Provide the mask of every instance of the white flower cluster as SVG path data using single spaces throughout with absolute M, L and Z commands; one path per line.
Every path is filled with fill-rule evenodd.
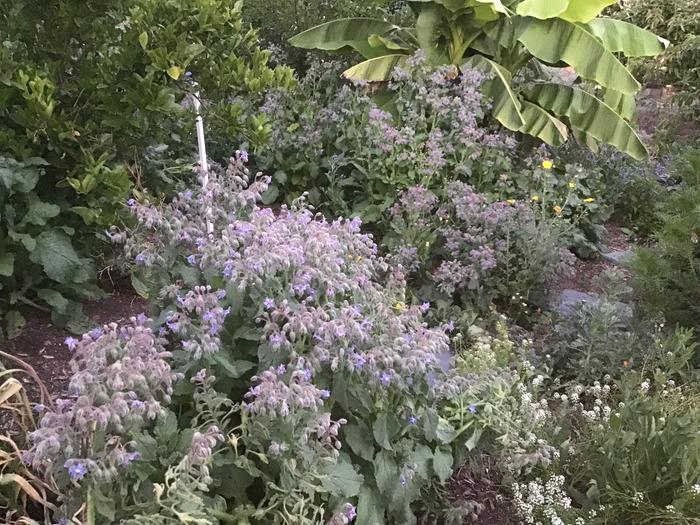
M 525 524 L 532 525 L 566 525 L 565 519 L 572 513 L 571 500 L 566 494 L 564 486 L 566 479 L 562 476 L 553 476 L 544 482 L 540 477 L 528 483 L 514 483 L 513 488 L 514 504 L 519 515 Z M 585 525 L 585 520 L 581 517 L 577 517 L 575 523 L 577 525 Z

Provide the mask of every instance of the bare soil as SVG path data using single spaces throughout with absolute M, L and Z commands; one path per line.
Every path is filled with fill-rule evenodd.
M 66 393 L 69 375 L 69 362 L 72 356 L 64 341 L 73 334 L 64 329 L 53 324 L 49 315 L 38 311 L 26 311 L 27 322 L 22 332 L 16 337 L 4 343 L 0 343 L 0 350 L 21 360 L 32 367 L 52 397 L 59 397 Z M 132 292 L 125 286 L 120 283 L 113 287 L 109 297 L 101 300 L 84 304 L 84 311 L 96 326 L 114 322 L 122 322 L 146 310 L 146 301 Z M 30 397 L 33 401 L 40 401 L 40 391 L 34 380 L 27 374 L 18 378 L 24 382 Z M 17 363 L 1 357 L 6 367 L 17 368 Z

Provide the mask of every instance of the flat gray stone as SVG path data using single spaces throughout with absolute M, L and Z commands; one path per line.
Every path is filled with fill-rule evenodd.
M 602 258 L 607 261 L 618 266 L 623 266 L 627 264 L 632 258 L 635 253 L 631 250 L 620 250 L 618 251 L 613 251 L 601 254 Z
M 565 289 L 555 301 L 553 305 L 553 309 L 562 315 L 567 316 L 572 314 L 581 303 L 595 303 L 599 302 L 599 298 L 597 296 L 576 290 L 570 289 Z
M 553 302 L 552 309 L 561 315 L 567 317 L 573 315 L 583 302 L 595 306 L 601 302 L 600 297 L 595 294 L 587 293 L 571 289 L 564 289 L 561 293 Z M 626 324 L 632 323 L 633 315 L 633 308 L 628 304 L 620 302 L 610 303 L 622 322 Z

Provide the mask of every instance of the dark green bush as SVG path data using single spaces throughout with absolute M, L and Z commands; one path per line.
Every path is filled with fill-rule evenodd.
M 91 0 L 75 3 L 52 0 L 42 3 L 40 10 L 33 1 L 0 0 L 0 132 L 0 150 L 5 176 L 0 179 L 0 202 L 5 206 L 0 223 L 0 251 L 6 261 L 13 257 L 17 263 L 0 272 L 3 300 L 50 304 L 55 308 L 64 302 L 39 296 L 36 290 L 53 281 L 68 286 L 74 277 L 52 275 L 33 264 L 19 264 L 28 257 L 35 263 L 40 256 L 19 235 L 35 235 L 24 227 L 29 223 L 48 235 L 47 224 L 23 219 L 30 201 L 41 207 L 49 226 L 61 225 L 61 247 L 71 251 L 69 260 L 77 265 L 81 254 L 103 251 L 94 234 L 119 221 L 129 195 L 172 192 L 179 180 L 192 178 L 195 146 L 193 113 L 183 101 L 196 89 L 186 72 L 191 71 L 203 99 L 211 157 L 227 158 L 233 150 L 265 141 L 269 132 L 265 119 L 253 109 L 268 87 L 283 88 L 294 82 L 289 67 L 268 68 L 269 54 L 258 47 L 256 32 L 242 20 L 242 3 L 217 0 Z M 35 184 L 18 186 L 13 181 L 23 169 L 32 171 Z M 80 284 L 92 279 L 92 271 L 80 274 Z
M 664 210 L 660 217 L 660 226 L 654 235 L 655 242 L 653 246 L 639 250 L 633 263 L 637 290 L 647 309 L 655 313 L 661 313 L 671 322 L 693 327 L 700 326 L 700 206 L 700 152 L 696 151 L 686 155 L 686 161 L 680 163 L 679 174 L 682 180 L 681 186 L 669 197 Z

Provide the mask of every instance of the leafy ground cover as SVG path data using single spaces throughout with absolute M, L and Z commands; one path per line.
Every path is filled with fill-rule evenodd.
M 42 64 L 42 51 L 26 45 L 81 21 L 69 7 L 56 4 L 56 27 L 39 24 L 34 38 L 20 17 L 2 29 L 13 76 L 36 72 L 34 82 L 2 81 L 14 114 L 4 136 L 13 139 L 3 153 L 0 235 L 14 248 L 0 253 L 6 335 L 0 373 L 0 507 L 7 524 L 156 524 L 388 525 L 393 524 L 694 524 L 700 522 L 700 427 L 697 336 L 698 186 L 700 172 L 692 111 L 682 98 L 635 100 L 634 58 L 663 52 L 665 41 L 620 19 L 645 25 L 638 11 L 652 2 L 603 13 L 614 2 L 468 1 L 300 3 L 266 8 L 208 0 L 172 2 L 127 1 L 85 6 L 116 26 L 81 26 L 70 48 L 85 51 Z M 67 111 L 77 77 L 100 115 L 119 101 L 153 124 L 152 133 L 109 121 L 111 137 L 82 153 L 109 152 L 93 175 L 142 172 L 137 184 L 110 186 L 114 215 L 101 215 L 98 234 L 109 250 L 78 240 L 91 233 L 79 224 L 81 201 L 58 179 L 85 167 L 62 142 L 29 139 L 27 121 L 14 117 L 38 106 L 16 92 L 55 85 L 59 123 L 79 132 L 84 121 Z M 186 124 L 189 67 L 203 88 L 212 169 L 196 170 L 190 144 L 178 130 Z M 147 77 L 174 102 L 172 127 L 146 116 L 133 89 Z M 94 64 L 81 57 L 102 50 L 119 72 L 133 62 L 140 67 L 137 77 L 118 74 L 123 101 L 94 79 Z M 343 53 L 331 59 L 277 42 L 273 52 L 264 51 L 246 20 L 258 22 L 269 41 L 316 17 L 321 25 L 290 40 L 293 45 Z M 155 143 L 169 144 L 158 161 L 134 172 L 131 154 Z M 110 297 L 77 305 L 109 288 L 92 284 L 98 266 L 121 283 Z M 65 60 L 74 61 L 78 77 L 58 75 Z M 346 14 L 385 17 L 331 21 Z M 173 185 L 160 186 L 158 173 L 172 175 Z M 367 60 L 348 70 L 356 50 Z M 45 151 L 65 152 L 64 165 Z M 51 97 L 39 97 L 46 118 Z M 293 79 L 284 54 L 299 69 Z M 581 40 L 595 45 L 584 57 Z

